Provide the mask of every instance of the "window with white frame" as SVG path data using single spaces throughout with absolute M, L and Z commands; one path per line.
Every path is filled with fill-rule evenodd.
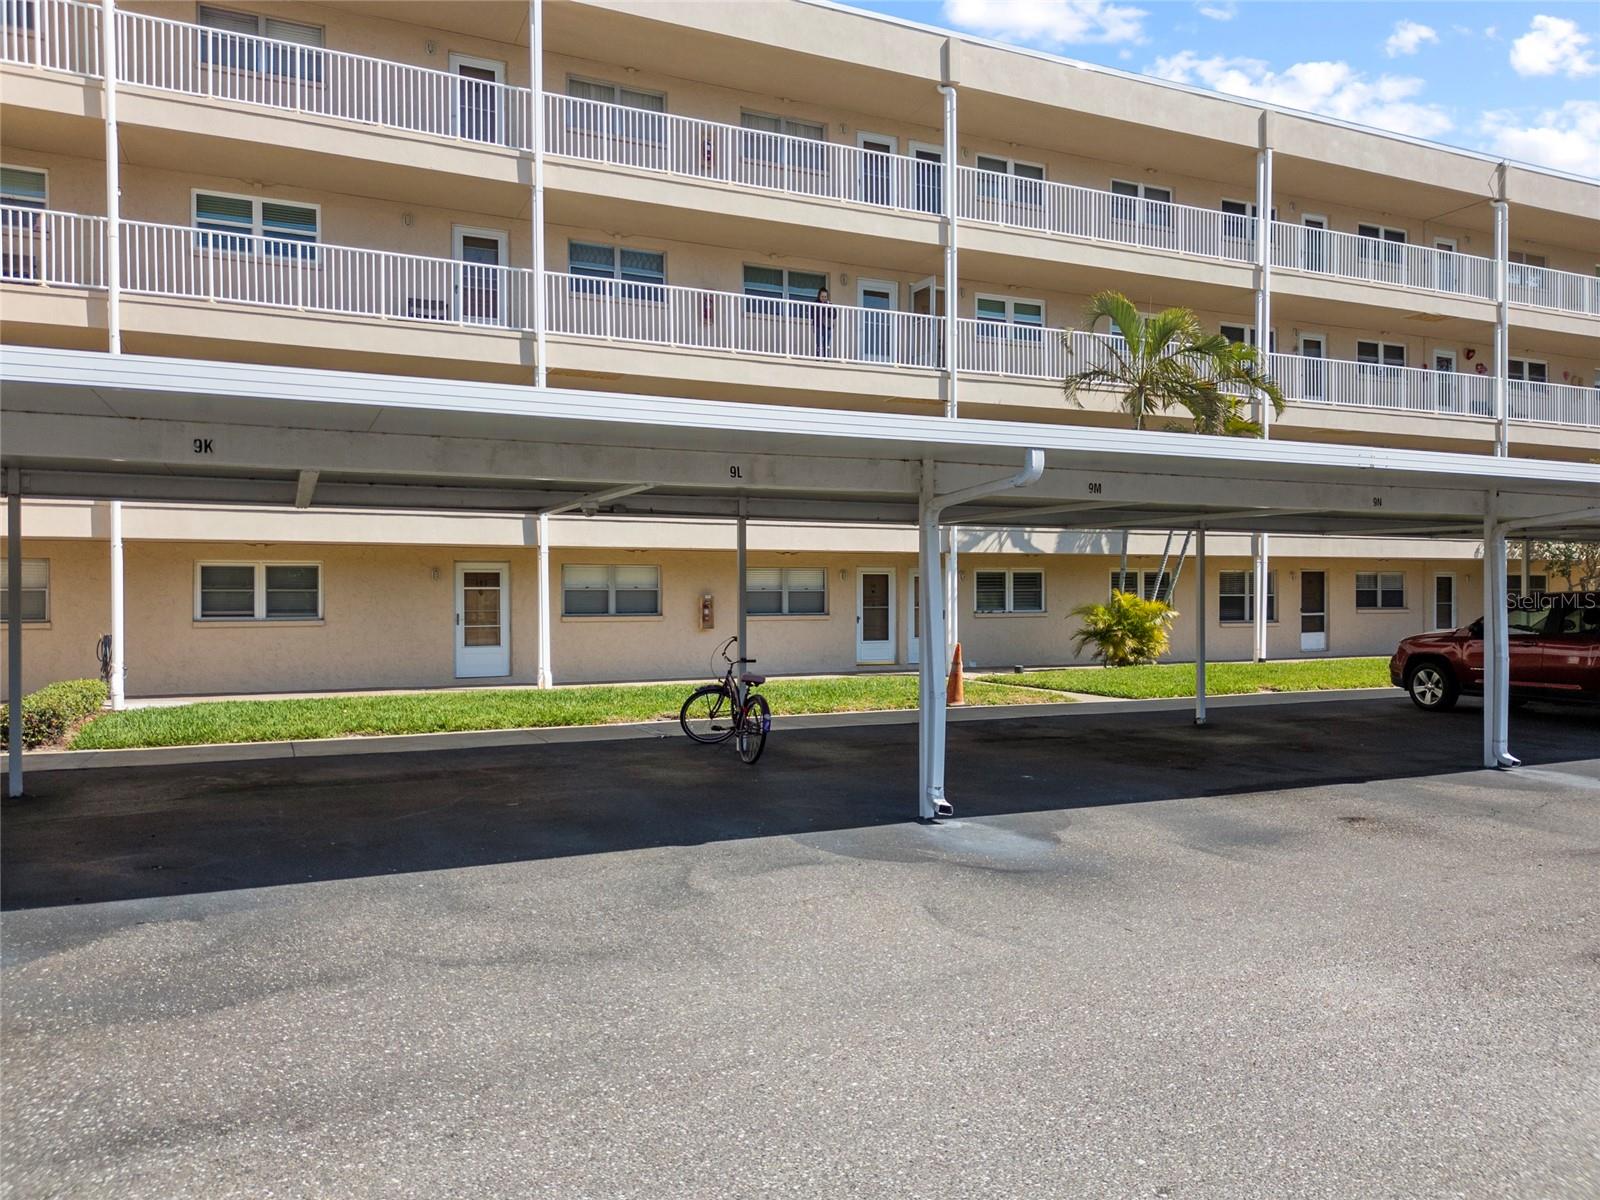
M 792 178 L 764 178 L 766 171 L 821 172 L 827 167 L 827 127 L 824 123 L 747 110 L 741 112 L 740 123 L 745 133 L 740 139 L 740 150 L 758 172 L 752 182 L 764 185 L 781 186 L 794 183 Z
M 1045 612 L 1044 580 L 1042 570 L 984 570 L 975 572 L 975 611 L 980 614 L 1036 614 Z
M 1507 360 L 1507 375 L 1513 381 L 1543 383 L 1548 381 L 1548 366 L 1546 362 L 1535 360 L 1511 358 Z
M 1218 619 L 1221 624 L 1252 623 L 1256 614 L 1255 574 L 1253 570 L 1240 571 L 1223 571 L 1219 573 L 1218 598 Z M 1268 571 L 1266 619 L 1270 624 L 1278 620 L 1277 602 L 1276 571 Z
M 746 296 L 752 298 L 745 303 L 748 311 L 776 314 L 782 311 L 781 300 L 815 303 L 821 291 L 828 288 L 828 277 L 821 273 L 760 266 L 746 265 L 743 270 L 743 289 Z M 807 312 L 812 310 L 795 310 L 801 312 Z
M 746 568 L 746 611 L 752 615 L 822 615 L 826 613 L 826 571 L 822 568 Z
M 819 142 L 826 140 L 826 126 L 823 122 L 810 121 L 746 110 L 741 112 L 741 126 L 748 130 Z
M 1231 343 L 1248 345 L 1253 348 L 1257 348 L 1257 336 L 1255 327 L 1251 325 L 1235 324 L 1220 324 L 1219 333 Z M 1271 352 L 1276 352 L 1276 331 L 1272 330 L 1269 340 Z
M 323 615 L 321 564 L 302 562 L 254 562 L 224 561 L 199 563 L 196 567 L 194 613 L 197 620 L 320 620 Z
M 980 154 L 976 158 L 978 196 L 984 199 L 999 199 L 1036 205 L 1041 203 L 1043 198 L 1042 184 L 1046 177 L 1044 166 L 998 156 Z
M 7 206 L 41 210 L 48 207 L 48 173 L 42 169 L 6 166 L 0 166 L 0 203 Z
M 569 241 L 568 250 L 568 273 L 586 280 L 615 280 L 617 284 L 607 285 L 573 282 L 572 290 L 624 296 L 633 299 L 663 300 L 665 295 L 660 289 L 666 282 L 665 253 L 628 247 Z
M 1542 597 L 1548 589 L 1548 577 L 1545 573 L 1530 572 L 1528 579 L 1528 590 L 1531 597 Z M 1508 585 L 1507 596 L 1509 601 L 1514 601 L 1521 597 L 1521 577 L 1519 569 L 1513 567 L 1508 576 Z
M 975 316 L 980 323 L 977 328 L 980 337 L 996 338 L 1005 337 L 1015 341 L 1037 342 L 1041 339 L 1045 318 L 1045 306 L 1043 301 L 999 296 L 978 295 L 975 300 Z
M 21 565 L 21 594 L 20 611 L 22 624 L 49 622 L 50 617 L 50 560 L 23 558 Z M 0 621 L 9 621 L 9 562 L 0 559 Z
M 1508 277 L 1511 285 L 1526 288 L 1536 288 L 1541 285 L 1543 278 L 1543 271 L 1547 266 L 1547 256 L 1523 251 L 1508 251 Z
M 1171 571 L 1146 571 L 1130 570 L 1125 573 L 1115 569 L 1110 572 L 1110 590 L 1138 595 L 1147 600 L 1170 601 L 1172 582 Z
M 1357 361 L 1362 364 L 1395 367 L 1406 367 L 1407 354 L 1405 345 L 1375 341 L 1359 340 L 1357 344 Z
M 606 81 L 569 76 L 567 80 L 567 94 L 576 99 L 590 100 L 653 113 L 664 113 L 666 109 L 666 98 L 664 93 L 633 88 Z
M 319 235 L 320 211 L 317 205 L 284 202 L 257 197 L 197 191 L 192 195 L 194 228 L 203 231 L 200 245 L 236 252 L 248 252 L 252 243 L 245 239 L 256 237 L 264 239 L 260 244 L 266 254 L 313 258 Z
M 201 5 L 198 9 L 198 24 L 207 31 L 201 38 L 201 61 L 238 69 L 263 71 L 320 84 L 322 77 L 321 55 L 315 53 L 326 44 L 322 27 L 253 13 Z
M 658 566 L 636 565 L 567 565 L 562 568 L 563 617 L 635 616 L 661 616 L 660 570 Z
M 1357 572 L 1355 579 L 1355 601 L 1357 609 L 1384 610 L 1399 610 L 1406 608 L 1405 587 L 1405 577 L 1403 572 Z
M 1117 220 L 1159 228 L 1172 226 L 1173 221 L 1172 211 L 1173 193 L 1171 188 L 1114 179 L 1110 185 L 1112 212 Z

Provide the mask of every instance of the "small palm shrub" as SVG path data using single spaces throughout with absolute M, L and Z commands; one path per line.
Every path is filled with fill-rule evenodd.
M 1074 651 L 1080 653 L 1089 645 L 1095 646 L 1095 655 L 1108 667 L 1124 666 L 1154 662 L 1168 650 L 1171 624 L 1178 614 L 1170 605 L 1158 600 L 1148 600 L 1134 593 L 1114 591 L 1108 601 L 1085 604 L 1074 609 L 1071 614 L 1084 622 L 1074 637 Z

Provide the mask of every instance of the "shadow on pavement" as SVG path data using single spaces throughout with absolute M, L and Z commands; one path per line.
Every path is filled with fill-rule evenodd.
M 777 731 L 758 767 L 743 767 L 730 747 L 699 747 L 680 737 L 478 750 L 40 773 L 30 780 L 30 797 L 5 804 L 0 903 L 6 910 L 175 895 L 903 823 L 915 812 L 916 731 L 913 725 L 865 725 L 852 728 Z M 1467 772 L 1478 769 L 1482 717 L 1476 705 L 1430 717 L 1398 699 L 1216 710 L 1210 727 L 1197 731 L 1186 713 L 1146 712 L 954 723 L 949 728 L 948 792 L 964 818 Z M 1593 711 L 1536 706 L 1513 715 L 1513 748 L 1529 766 L 1600 758 L 1600 718 Z

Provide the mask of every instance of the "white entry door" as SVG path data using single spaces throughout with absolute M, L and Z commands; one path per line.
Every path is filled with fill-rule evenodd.
M 1300 647 L 1303 652 L 1325 652 L 1328 647 L 1328 638 L 1326 578 L 1325 572 L 1302 570 L 1301 575 L 1301 600 L 1300 604 L 1301 632 Z
M 455 315 L 457 319 L 470 324 L 502 325 L 506 323 L 505 276 L 504 268 L 507 263 L 507 234 L 503 231 L 458 226 L 453 226 L 453 255 L 461 265 L 457 281 Z
M 896 204 L 895 156 L 898 151 L 898 139 L 891 135 L 879 135 L 861 131 L 857 137 L 857 146 L 864 152 L 861 156 L 858 182 L 861 201 L 882 205 Z
M 892 569 L 865 568 L 858 570 L 857 605 L 857 659 L 858 663 L 887 664 L 896 662 L 895 573 Z
M 453 128 L 457 136 L 482 142 L 501 143 L 505 142 L 505 118 L 503 98 L 505 63 L 452 53 L 448 60 L 450 72 L 458 78 L 451 96 Z
M 890 315 L 898 308 L 898 286 L 895 282 L 867 279 L 858 279 L 858 306 L 866 311 L 861 314 L 861 325 L 856 357 L 877 361 L 895 361 L 896 357 L 894 316 Z
M 504 563 L 457 563 L 455 569 L 455 675 L 459 678 L 505 677 L 510 674 L 509 624 L 509 566 Z
M 909 576 L 907 653 L 906 660 L 909 664 L 918 664 L 920 660 L 920 642 L 922 627 L 920 572 L 912 571 Z

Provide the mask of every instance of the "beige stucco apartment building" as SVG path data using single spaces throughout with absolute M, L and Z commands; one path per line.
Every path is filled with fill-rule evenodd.
M 1270 312 L 1269 365 L 1291 400 L 1272 437 L 1495 454 L 1600 460 L 1600 184 L 804 0 L 550 0 L 542 6 L 542 89 L 535 91 L 530 5 L 519 2 L 173 3 L 7 0 L 0 37 L 0 333 L 5 343 L 104 350 L 113 282 L 125 353 L 432 377 L 443 395 L 477 381 L 533 383 L 541 349 L 550 386 L 712 399 L 1066 423 L 1123 424 L 1108 396 L 1067 403 L 1060 379 L 1101 351 L 1106 331 L 1081 329 L 1089 295 L 1116 288 L 1147 309 L 1184 304 L 1228 336 L 1256 342 L 1257 311 Z M 123 504 L 127 685 L 131 696 L 537 681 L 537 515 L 371 512 L 321 506 L 312 480 L 294 509 Z M 738 587 L 729 525 L 574 514 L 549 519 L 550 671 L 557 682 L 694 676 L 734 627 Z M 960 530 L 957 620 L 966 660 L 981 667 L 1073 662 L 1071 609 L 1109 590 L 1127 537 L 1129 587 L 1170 595 L 1183 615 L 1205 586 L 1212 657 L 1250 657 L 1256 593 L 1249 538 L 1214 536 L 1204 581 L 1178 535 L 1116 528 L 1071 533 Z M 750 532 L 750 649 L 775 673 L 893 668 L 915 662 L 919 584 L 911 530 L 757 524 Z M 1385 653 L 1403 634 L 1473 619 L 1483 578 L 1475 544 L 1278 537 L 1271 546 L 1266 650 L 1272 655 Z M 108 505 L 42 500 L 25 505 L 24 684 L 94 674 L 111 607 Z M 108 224 L 105 65 L 114 63 L 120 213 Z M 1179 616 L 1172 654 L 1189 654 L 1195 630 Z

